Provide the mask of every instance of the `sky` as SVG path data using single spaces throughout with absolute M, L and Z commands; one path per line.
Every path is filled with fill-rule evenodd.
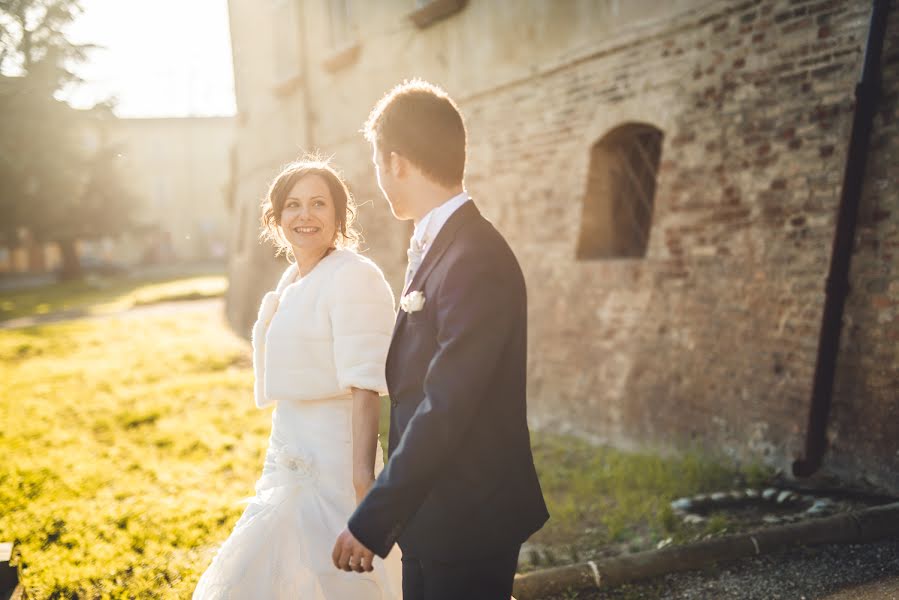
M 87 61 L 73 69 L 85 82 L 70 90 L 65 90 L 63 97 L 76 108 L 85 108 L 110 97 L 118 98 L 115 114 L 121 117 L 165 117 L 233 115 L 236 111 L 233 88 L 233 78 L 227 0 L 81 0 L 83 14 L 69 27 L 68 38 L 74 42 L 95 44 L 104 47 L 90 53 Z

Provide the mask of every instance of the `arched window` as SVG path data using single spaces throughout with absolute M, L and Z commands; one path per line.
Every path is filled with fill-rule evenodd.
M 583 204 L 581 228 L 576 251 L 577 260 L 644 257 L 647 249 L 652 218 L 657 173 L 660 160 L 663 132 L 653 126 L 640 123 L 627 123 L 609 132 L 592 146 L 588 179 Z

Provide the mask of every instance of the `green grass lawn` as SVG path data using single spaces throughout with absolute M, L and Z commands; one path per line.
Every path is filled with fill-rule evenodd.
M 694 452 L 677 457 L 666 458 L 653 453 L 627 453 L 608 447 L 598 447 L 569 436 L 533 433 L 532 444 L 538 473 L 551 516 L 547 525 L 530 539 L 531 544 L 545 551 L 525 552 L 520 563 L 520 570 L 580 562 L 584 560 L 652 549 L 661 541 L 670 539 L 670 543 L 687 541 L 723 530 L 732 524 L 726 519 L 712 519 L 700 526 L 686 525 L 671 511 L 670 502 L 678 497 L 728 489 L 746 480 L 744 476 Z
M 217 315 L 191 313 L 189 318 L 116 319 L 81 321 L 0 333 L 0 378 L 2 390 L 0 447 L 4 460 L 0 470 L 0 539 L 15 542 L 21 552 L 24 582 L 33 598 L 186 598 L 210 557 L 211 545 L 224 537 L 242 510 L 239 500 L 252 494 L 269 431 L 270 412 L 257 410 L 252 403 L 252 373 L 248 367 L 246 343 L 228 332 Z
M 118 311 L 141 305 L 165 301 L 201 299 L 222 296 L 227 288 L 227 278 L 221 274 L 209 274 L 200 276 L 164 277 L 137 279 L 123 277 L 109 278 L 91 278 L 80 281 L 66 282 L 22 290 L 0 291 L 0 321 L 29 316 L 34 316 L 70 310 L 82 309 L 88 314 L 98 314 Z
M 19 552 L 24 582 L 32 598 L 188 598 L 197 579 L 238 518 L 260 472 L 270 426 L 271 411 L 254 408 L 248 343 L 229 332 L 219 315 L 197 312 L 170 316 L 94 319 L 0 332 L 0 417 L 5 426 L 0 432 L 0 541 L 13 541 Z M 736 474 L 695 457 L 668 459 L 598 448 L 570 438 L 533 434 L 535 457 L 553 518 L 533 541 L 554 551 L 558 562 L 569 562 L 590 549 L 624 544 L 628 550 L 652 546 L 659 538 L 683 534 L 666 505 L 676 495 L 716 489 L 730 483 Z

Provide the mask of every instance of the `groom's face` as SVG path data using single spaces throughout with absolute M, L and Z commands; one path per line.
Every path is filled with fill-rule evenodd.
M 373 143 L 373 161 L 375 168 L 379 187 L 387 200 L 395 217 L 402 220 L 411 218 L 406 213 L 403 197 L 401 183 L 395 172 L 395 166 L 388 155 L 387 160 Z

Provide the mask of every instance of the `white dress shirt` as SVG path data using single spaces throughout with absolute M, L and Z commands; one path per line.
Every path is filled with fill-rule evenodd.
M 461 193 L 451 198 L 439 206 L 434 208 L 425 215 L 415 226 L 412 238 L 422 245 L 423 250 L 422 255 L 423 259 L 433 242 L 444 225 L 454 212 L 466 202 L 470 200 L 468 193 L 464 189 Z

